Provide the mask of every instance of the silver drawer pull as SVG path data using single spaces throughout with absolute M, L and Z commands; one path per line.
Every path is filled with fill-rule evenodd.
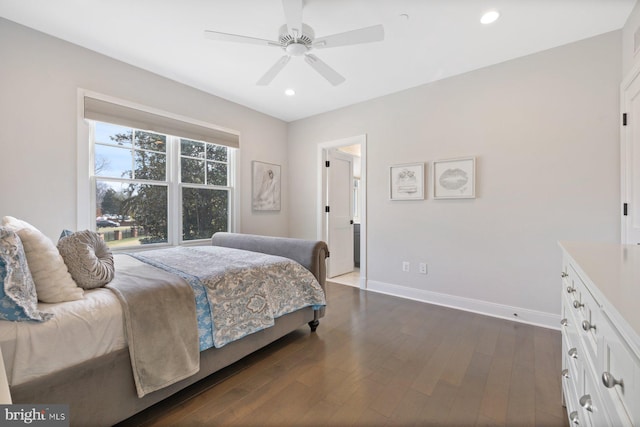
M 568 351 L 568 355 L 572 358 L 577 359 L 578 355 L 578 352 L 576 347 L 572 348 Z
M 572 423 L 576 425 L 579 425 L 579 419 L 578 412 L 576 411 L 574 411 L 569 414 L 569 418 Z
M 588 394 L 582 396 L 579 400 L 579 404 L 586 410 L 590 412 L 593 412 L 593 406 L 591 396 Z
M 561 275 L 562 278 L 568 277 L 568 273 L 564 272 L 562 272 Z
M 563 369 L 561 373 L 561 376 L 564 378 L 569 378 L 569 373 L 568 369 Z
M 566 326 L 568 325 L 568 321 L 567 318 L 563 318 L 560 322 L 560 323 L 562 326 Z
M 604 385 L 608 388 L 612 388 L 618 385 L 622 388 L 624 389 L 624 383 L 623 379 L 618 380 L 610 373 L 606 371 L 602 373 L 602 380 Z
M 576 309 L 580 309 L 578 308 L 584 307 L 584 304 L 580 303 L 578 300 L 574 300 L 573 303 L 573 307 Z
M 576 292 L 576 291 L 575 287 L 569 286 L 567 286 L 567 293 L 571 293 Z
M 585 320 L 583 321 L 582 322 L 582 326 L 583 330 L 587 331 L 587 332 L 591 329 L 596 329 L 596 326 L 590 323 L 589 321 Z

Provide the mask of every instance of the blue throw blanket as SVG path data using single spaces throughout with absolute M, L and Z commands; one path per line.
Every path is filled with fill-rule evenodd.
M 192 287 L 195 295 L 200 351 L 214 346 L 219 348 L 230 342 L 273 325 L 276 318 L 308 306 L 318 309 L 326 304 L 324 293 L 314 276 L 306 269 L 296 262 L 286 258 L 235 249 L 212 246 L 167 248 L 127 254 L 144 262 L 179 276 L 186 280 Z

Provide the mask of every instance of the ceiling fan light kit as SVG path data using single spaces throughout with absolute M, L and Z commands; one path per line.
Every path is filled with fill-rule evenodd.
M 289 28 L 286 24 L 281 26 L 279 30 L 279 38 L 280 46 L 288 53 L 293 56 L 301 56 L 309 50 L 310 50 L 315 36 L 313 29 L 309 26 L 303 23 L 301 31 L 296 29 L 292 30 L 297 34 L 295 36 L 289 33 Z
M 256 44 L 272 47 L 280 47 L 285 53 L 255 84 L 260 85 L 269 85 L 288 63 L 291 57 L 304 57 L 305 61 L 309 65 L 332 85 L 337 86 L 345 81 L 344 77 L 316 56 L 309 52 L 314 49 L 318 49 L 352 45 L 380 41 L 384 40 L 384 29 L 382 25 L 377 25 L 323 37 L 316 40 L 314 30 L 302 21 L 302 0 L 282 0 L 286 23 L 279 28 L 279 41 L 274 41 L 246 36 L 219 32 L 205 29 L 205 37 L 213 40 L 222 41 Z

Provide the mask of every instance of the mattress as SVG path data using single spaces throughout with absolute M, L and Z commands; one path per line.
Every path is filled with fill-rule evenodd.
M 50 373 L 126 347 L 121 306 L 115 294 L 108 289 L 100 288 L 85 291 L 85 296 L 82 300 L 59 303 L 39 303 L 38 308 L 43 311 L 53 313 L 54 317 L 50 320 L 42 323 L 0 321 L 0 345 L 10 385 L 18 385 L 33 380 Z

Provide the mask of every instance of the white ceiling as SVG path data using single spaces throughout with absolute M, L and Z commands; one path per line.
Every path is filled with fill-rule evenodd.
M 313 52 L 346 78 L 346 82 L 334 88 L 300 58 L 294 58 L 268 87 L 254 84 L 284 53 L 279 48 L 208 40 L 202 35 L 206 29 L 272 40 L 277 40 L 279 27 L 285 23 L 281 0 L 0 0 L 0 16 L 43 32 L 287 121 L 299 119 L 586 38 L 622 28 L 636 0 L 304 0 L 303 22 L 311 26 L 318 37 L 378 24 L 384 24 L 385 41 L 375 43 L 318 50 Z M 502 18 L 486 27 L 479 22 L 482 12 L 496 8 Z M 285 88 L 294 88 L 297 93 L 293 98 L 284 96 Z

